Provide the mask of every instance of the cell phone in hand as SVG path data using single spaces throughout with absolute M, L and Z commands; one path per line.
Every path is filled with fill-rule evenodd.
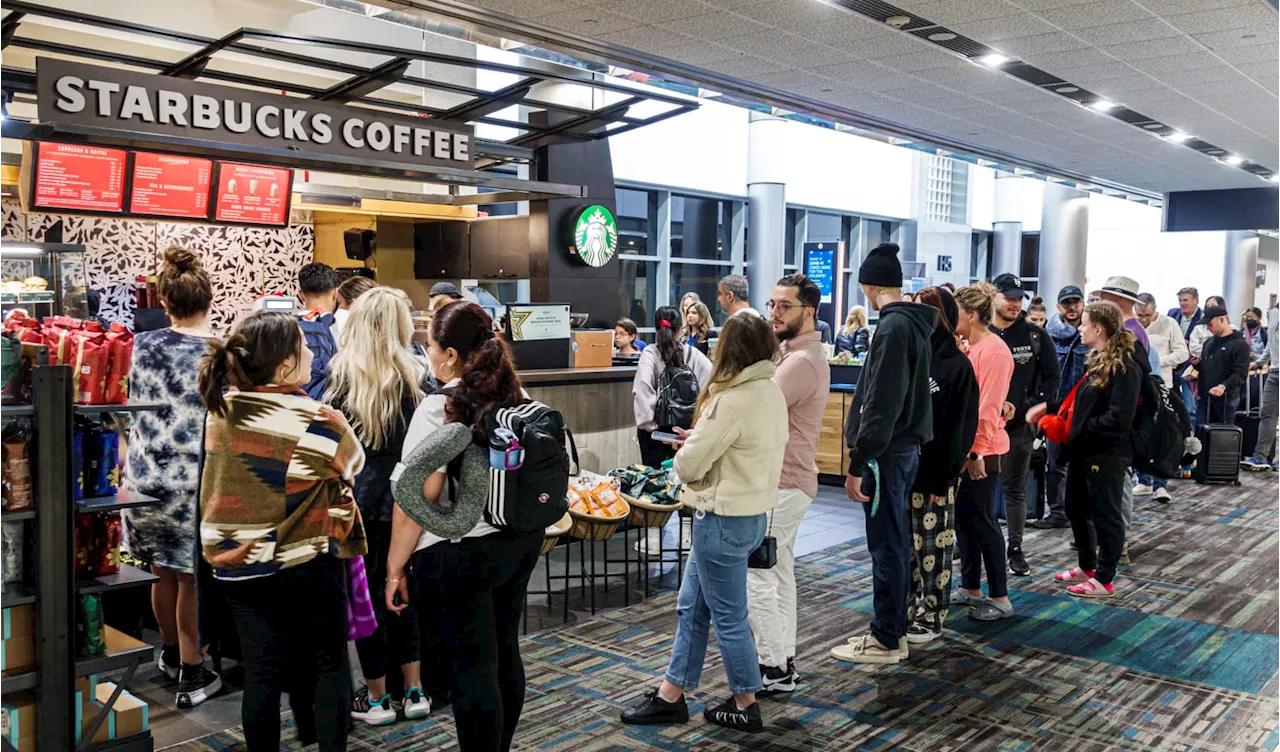
M 676 434 L 658 431 L 655 431 L 650 434 L 653 440 L 665 443 L 680 442 L 684 440 Z

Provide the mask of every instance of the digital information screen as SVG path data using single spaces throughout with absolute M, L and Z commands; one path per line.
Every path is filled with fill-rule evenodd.
M 134 158 L 130 198 L 130 212 L 137 214 L 198 219 L 207 219 L 209 214 L 209 196 L 212 172 L 212 161 L 207 159 L 142 152 L 136 152 Z
M 127 155 L 125 150 L 45 142 L 39 142 L 37 147 L 36 172 L 32 197 L 33 207 L 41 209 L 60 209 L 114 213 L 122 213 L 124 208 L 124 189 Z
M 287 169 L 227 162 L 220 162 L 217 194 L 214 215 L 214 221 L 282 226 L 288 223 L 292 171 Z

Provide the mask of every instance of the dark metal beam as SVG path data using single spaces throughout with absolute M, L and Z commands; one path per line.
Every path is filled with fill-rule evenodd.
M 603 127 L 614 121 L 616 115 L 620 114 L 644 99 L 640 97 L 633 97 L 616 104 L 601 109 L 592 114 L 571 119 L 550 126 L 542 133 L 530 133 L 512 140 L 511 143 L 530 148 L 545 146 L 565 138 L 584 137 L 592 131 Z
M 22 12 L 14 11 L 5 16 L 2 22 L 0 20 L 0 49 L 7 47 L 17 30 L 21 21 L 26 14 Z
M 244 34 L 238 30 L 228 34 L 186 57 L 160 71 L 161 75 L 190 79 L 195 79 L 202 74 L 213 55 L 238 41 Z
M 463 123 L 481 118 L 499 111 L 511 105 L 520 103 L 535 84 L 540 83 L 543 79 L 526 79 L 495 91 L 488 95 L 478 97 L 474 101 L 463 104 L 441 113 L 439 117 L 443 120 Z
M 331 87 L 313 98 L 322 101 L 329 101 L 345 103 L 358 99 L 398 81 L 407 70 L 412 61 L 402 58 L 395 58 Z

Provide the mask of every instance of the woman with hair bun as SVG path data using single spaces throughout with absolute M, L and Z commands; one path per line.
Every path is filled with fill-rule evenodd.
M 172 324 L 167 328 L 140 333 L 135 337 L 130 376 L 130 394 L 132 401 L 161 404 L 161 409 L 136 413 L 130 433 L 122 485 L 127 489 L 159 499 L 160 504 L 121 511 L 123 546 L 133 557 L 148 564 L 158 580 L 152 587 L 152 605 L 164 646 L 156 665 L 169 680 L 179 682 L 176 698 L 178 708 L 193 708 L 221 689 L 220 677 L 203 668 L 196 583 L 197 522 L 199 478 L 205 410 L 197 383 L 197 363 L 215 336 L 207 324 L 213 295 L 210 278 L 195 253 L 175 246 L 167 249 L 157 283 L 160 300 Z

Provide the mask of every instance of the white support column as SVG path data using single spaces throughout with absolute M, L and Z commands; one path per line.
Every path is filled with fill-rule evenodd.
M 1254 305 L 1259 240 L 1257 233 L 1250 231 L 1231 231 L 1226 233 L 1223 276 L 1223 294 L 1231 321 L 1238 324 L 1241 312 Z
M 755 309 L 763 311 L 776 280 L 782 276 L 784 261 L 786 207 L 785 196 L 785 136 L 786 120 L 763 113 L 751 112 L 748 135 L 748 206 L 750 231 L 746 251 L 746 272 L 751 291 L 750 302 Z
M 991 257 L 989 261 L 989 279 L 1003 273 L 1010 273 L 1020 276 L 1022 243 L 1021 198 L 1019 191 L 1023 179 L 1011 173 L 1001 171 L 997 173 L 995 181 L 992 246 Z
M 659 256 L 655 289 L 656 306 L 671 305 L 678 304 L 671 301 L 670 280 L 671 265 L 670 261 L 671 219 L 670 203 L 671 195 L 668 190 L 657 191 L 656 226 L 656 236 L 652 252 Z
M 1065 285 L 1085 286 L 1088 232 L 1089 194 L 1059 183 L 1047 182 L 1044 187 L 1041 227 L 1038 289 L 1046 300 L 1056 300 L 1057 292 Z M 1098 279 L 1094 288 L 1102 283 Z

